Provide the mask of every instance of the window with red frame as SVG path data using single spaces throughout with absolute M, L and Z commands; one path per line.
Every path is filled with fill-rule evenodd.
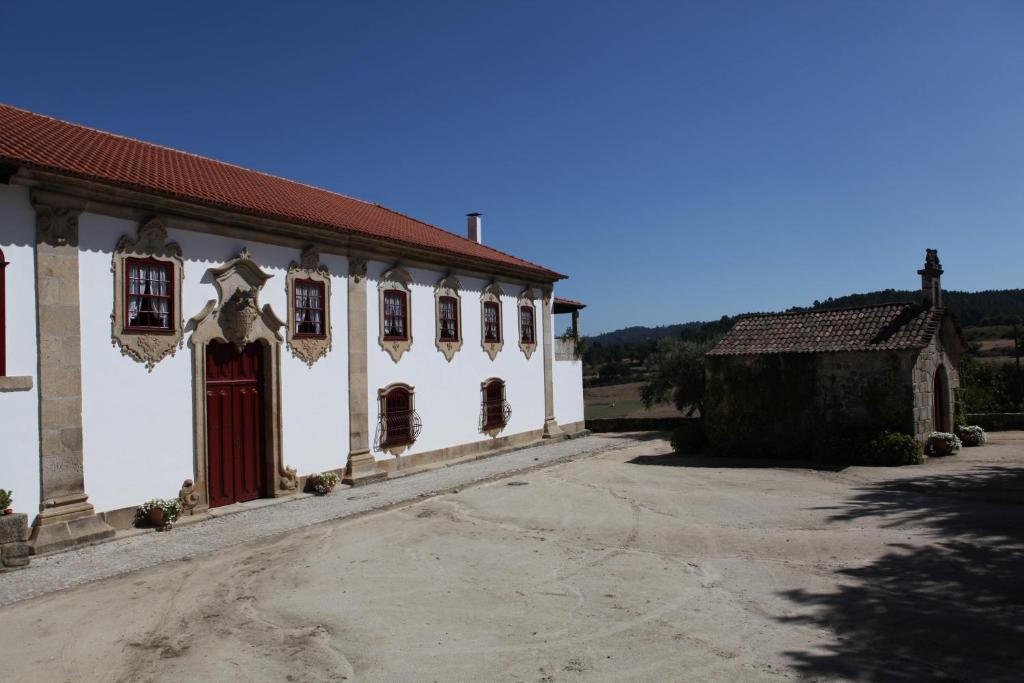
M 438 299 L 439 319 L 439 333 L 441 341 L 458 341 L 458 301 L 455 297 L 443 296 Z
M 484 342 L 501 342 L 500 312 L 500 305 L 495 302 L 485 302 L 483 307 L 484 323 Z
M 384 411 L 385 431 L 382 445 L 388 447 L 408 444 L 412 442 L 413 432 L 413 413 L 411 393 L 404 388 L 396 387 L 385 394 L 382 399 Z
M 535 344 L 534 309 L 529 306 L 522 306 L 520 309 L 521 342 L 525 344 Z
M 6 331 L 5 308 L 6 293 L 5 274 L 7 264 L 2 250 L 0 250 L 0 377 L 6 376 Z
M 483 397 L 484 429 L 505 427 L 506 421 L 505 382 L 496 379 L 489 382 L 484 386 Z
M 294 284 L 295 297 L 293 302 L 295 326 L 294 333 L 296 337 L 309 337 L 322 338 L 326 336 L 325 325 L 325 288 L 322 282 L 311 280 L 296 280 Z
M 173 332 L 174 313 L 173 308 L 173 264 L 151 259 L 127 259 L 125 265 L 125 283 L 126 329 L 132 331 Z
M 385 290 L 383 306 L 384 310 L 384 339 L 407 340 L 408 326 L 407 294 L 399 290 Z

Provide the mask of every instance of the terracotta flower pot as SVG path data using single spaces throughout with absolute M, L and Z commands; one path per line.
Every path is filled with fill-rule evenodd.
M 3 512 L 4 515 L 9 515 L 13 514 L 13 509 L 11 508 L 5 508 Z
M 147 514 L 147 520 L 155 527 L 160 528 L 166 525 L 166 520 L 165 511 L 161 508 L 151 508 Z
M 929 441 L 929 449 L 931 453 L 936 456 L 949 456 L 953 451 L 951 445 L 945 439 L 939 438 L 931 438 Z

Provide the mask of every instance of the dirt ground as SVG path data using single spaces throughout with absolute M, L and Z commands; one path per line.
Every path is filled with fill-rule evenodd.
M 358 519 L 326 523 L 279 539 L 107 580 L 0 608 L 0 654 L 6 681 L 324 681 L 328 680 L 517 681 L 619 680 L 644 681 L 836 680 L 1019 680 L 1024 632 L 1024 433 L 1001 433 L 987 446 L 911 468 L 831 468 L 674 456 L 662 439 L 470 488 Z
M 643 382 L 633 382 L 621 384 L 584 388 L 585 414 L 587 419 L 622 417 L 647 417 L 651 418 L 662 417 L 678 417 L 682 415 L 673 403 L 658 404 L 649 409 L 645 408 L 641 400 L 640 388 Z

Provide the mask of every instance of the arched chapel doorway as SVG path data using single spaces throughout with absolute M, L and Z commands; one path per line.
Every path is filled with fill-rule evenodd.
M 952 428 L 951 403 L 949 393 L 949 384 L 947 372 L 944 366 L 940 365 L 936 371 L 933 382 L 933 431 L 950 432 Z

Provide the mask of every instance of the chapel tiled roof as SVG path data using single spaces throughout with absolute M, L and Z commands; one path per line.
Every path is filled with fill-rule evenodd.
M 552 299 L 555 305 L 568 309 L 581 309 L 587 307 L 585 303 L 575 300 L 556 296 Z
M 247 214 L 384 239 L 447 254 L 453 254 L 521 270 L 552 279 L 565 277 L 551 270 L 478 243 L 381 206 L 289 180 L 196 155 L 66 122 L 0 103 L 0 160 L 43 170 L 47 170 Z
M 925 347 L 932 338 L 948 311 L 942 307 L 926 308 L 916 303 L 891 303 L 846 309 L 818 310 L 773 314 L 754 314 L 742 317 L 716 346 L 710 351 L 708 355 L 743 355 L 917 349 Z

